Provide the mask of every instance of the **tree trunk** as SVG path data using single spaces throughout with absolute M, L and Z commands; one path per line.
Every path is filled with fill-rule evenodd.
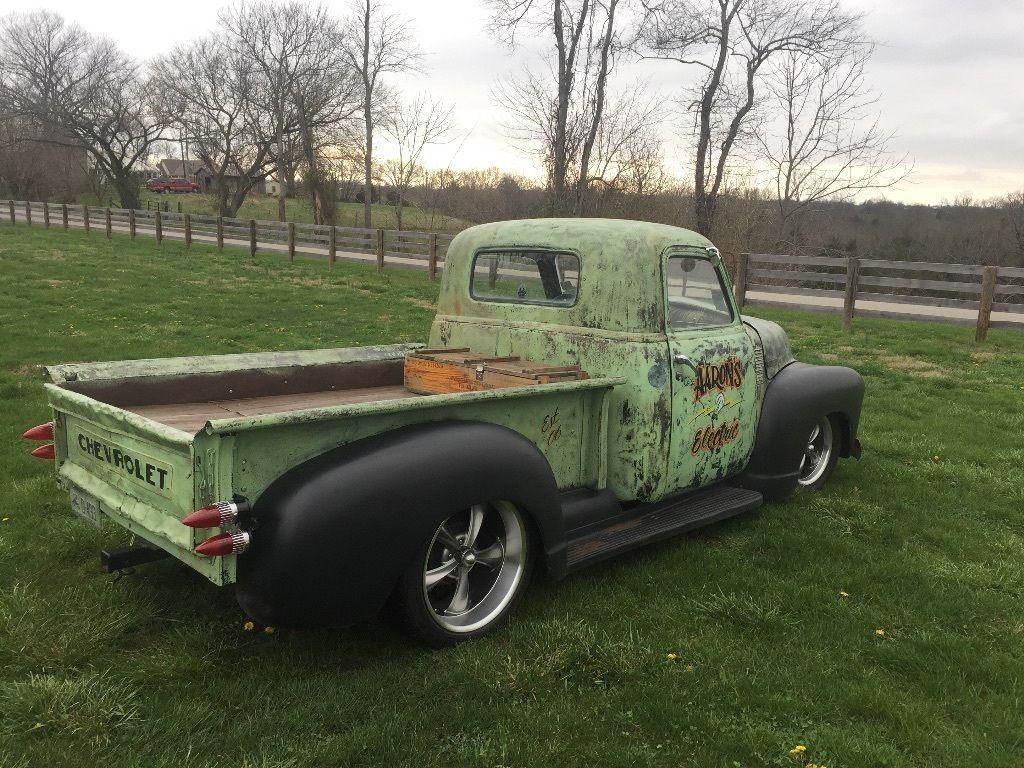
M 365 128 L 364 171 L 364 179 L 363 224 L 364 228 L 371 228 L 372 182 L 372 153 L 373 129 L 372 100 L 373 84 L 369 76 L 370 38 L 371 11 L 370 0 L 366 0 L 364 5 L 363 28 L 364 33 L 362 51 L 363 55 L 362 70 L 364 90 L 364 103 L 363 107 Z
M 130 172 L 121 169 L 115 172 L 113 182 L 119 198 L 121 207 L 127 209 L 138 209 L 140 205 L 139 198 L 139 186 L 137 181 Z

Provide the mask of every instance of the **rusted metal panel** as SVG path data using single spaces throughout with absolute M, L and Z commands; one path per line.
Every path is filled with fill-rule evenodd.
M 269 484 L 287 470 L 334 447 L 411 424 L 457 419 L 488 422 L 507 426 L 531 440 L 546 457 L 560 488 L 577 487 L 597 478 L 599 461 L 596 455 L 601 438 L 586 435 L 594 426 L 592 411 L 600 411 L 602 395 L 623 381 L 618 377 L 465 393 L 433 395 L 266 415 L 258 417 L 210 421 L 205 433 L 212 435 L 235 435 L 233 481 L 236 492 L 255 499 Z M 595 456 L 584 456 L 583 445 L 590 445 Z

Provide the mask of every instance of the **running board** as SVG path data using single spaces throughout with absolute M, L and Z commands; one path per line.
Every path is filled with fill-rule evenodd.
M 620 516 L 603 528 L 588 531 L 568 540 L 567 547 L 567 569 L 572 571 L 629 550 L 749 511 L 761 505 L 764 499 L 759 492 L 722 485 L 691 494 L 683 498 L 652 506 L 649 511 L 633 510 L 633 516 L 626 519 Z

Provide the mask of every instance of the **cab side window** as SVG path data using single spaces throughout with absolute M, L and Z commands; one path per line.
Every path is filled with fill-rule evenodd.
M 666 274 L 667 283 L 666 290 L 668 302 L 668 327 L 675 330 L 697 328 L 720 327 L 731 324 L 734 318 L 726 294 L 726 289 L 715 266 L 709 259 L 684 256 L 673 256 L 668 259 Z

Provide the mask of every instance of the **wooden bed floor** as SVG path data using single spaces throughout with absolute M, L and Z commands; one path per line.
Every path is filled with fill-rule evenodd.
M 209 420 L 256 416 L 283 412 L 366 402 L 392 400 L 418 396 L 401 385 L 268 396 L 242 399 L 187 403 L 129 406 L 125 410 L 180 430 L 193 434 L 199 431 Z

